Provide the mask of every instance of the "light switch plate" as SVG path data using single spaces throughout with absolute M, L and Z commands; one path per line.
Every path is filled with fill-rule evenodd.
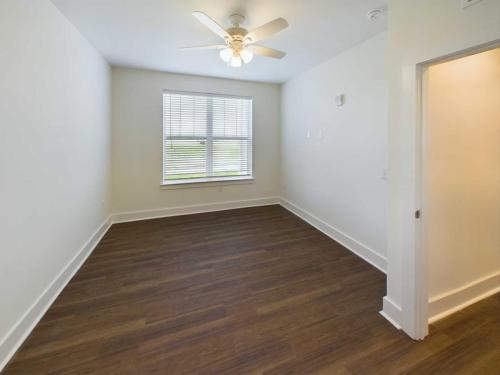
M 483 0 L 462 0 L 462 9 L 464 9 L 471 6 L 476 4 L 482 1 Z

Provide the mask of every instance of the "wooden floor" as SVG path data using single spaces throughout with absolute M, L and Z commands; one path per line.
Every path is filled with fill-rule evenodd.
M 269 206 L 113 225 L 89 259 L 62 293 L 6 369 L 4 374 L 310 374 L 500 374 L 500 295 L 494 296 L 437 323 L 425 341 L 415 342 L 393 327 L 378 313 L 385 293 L 385 275 L 281 207 Z

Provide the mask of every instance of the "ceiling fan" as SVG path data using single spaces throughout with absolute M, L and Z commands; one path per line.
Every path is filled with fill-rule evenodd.
M 254 54 L 273 58 L 282 59 L 287 53 L 278 50 L 255 44 L 258 41 L 269 38 L 280 31 L 288 27 L 287 21 L 283 18 L 278 18 L 259 27 L 250 32 L 240 26 L 244 22 L 245 17 L 239 14 L 234 14 L 229 17 L 232 27 L 225 29 L 203 12 L 195 11 L 192 14 L 196 19 L 213 32 L 224 39 L 224 44 L 202 46 L 184 47 L 185 50 L 220 50 L 220 56 L 222 60 L 232 67 L 240 67 L 243 63 L 249 63 L 252 59 Z

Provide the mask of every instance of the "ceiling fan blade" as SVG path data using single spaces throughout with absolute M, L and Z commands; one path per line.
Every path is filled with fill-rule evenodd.
M 194 46 L 182 47 L 183 50 L 214 50 L 222 49 L 226 48 L 226 45 L 205 45 L 201 46 Z
M 248 43 L 252 43 L 256 42 L 260 40 L 266 39 L 288 27 L 288 23 L 285 19 L 280 17 L 261 26 L 248 33 L 245 37 L 245 39 Z
M 267 57 L 280 59 L 283 58 L 286 54 L 285 52 L 270 48 L 259 45 L 250 45 L 246 48 L 249 48 L 254 54 L 263 56 Z
M 230 36 L 224 28 L 203 12 L 196 11 L 191 13 L 193 16 L 198 19 L 198 21 L 208 28 L 213 32 L 218 35 L 222 38 L 229 38 Z

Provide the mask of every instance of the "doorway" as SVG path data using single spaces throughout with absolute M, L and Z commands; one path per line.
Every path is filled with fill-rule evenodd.
M 417 224 L 420 235 L 420 247 L 425 255 L 425 281 L 427 292 L 423 294 L 426 306 L 422 308 L 426 321 L 431 323 L 490 295 L 500 292 L 500 46 L 422 65 L 422 95 L 420 188 L 422 219 Z

